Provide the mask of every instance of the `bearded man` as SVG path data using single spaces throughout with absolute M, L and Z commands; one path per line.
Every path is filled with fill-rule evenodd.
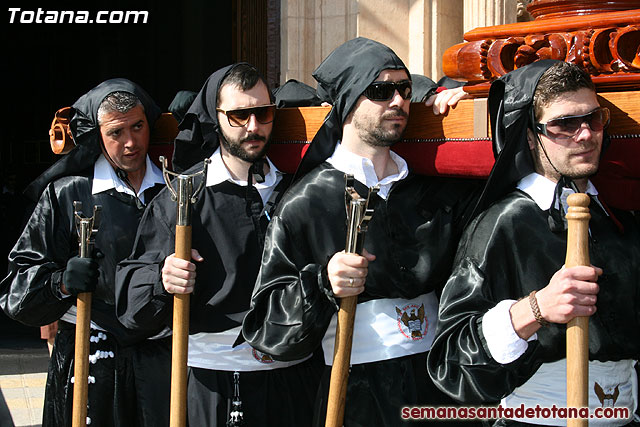
M 243 333 L 251 345 L 278 360 L 296 360 L 322 348 L 326 365 L 315 410 L 314 425 L 324 425 L 339 298 L 358 295 L 344 422 L 345 426 L 387 426 L 401 424 L 401 407 L 451 402 L 433 384 L 426 372 L 425 363 L 437 322 L 437 293 L 448 277 L 467 208 L 473 207 L 475 184 L 467 181 L 417 175 L 409 171 L 406 161 L 392 151 L 391 146 L 400 141 L 408 122 L 412 85 L 410 74 L 401 59 L 386 45 L 364 38 L 355 38 L 336 48 L 314 72 L 320 94 L 332 104 L 332 109 L 310 146 L 298 170 L 299 178 L 283 198 L 269 226 L 264 254 L 250 309 L 243 323 Z M 344 253 L 346 238 L 345 173 L 354 175 L 354 187 L 361 196 L 366 197 L 368 187 L 379 186 L 378 194 L 371 197 L 376 211 L 368 226 L 363 255 Z
M 187 414 L 189 426 L 224 426 L 228 420 L 235 386 L 239 385 L 245 425 L 290 426 L 308 426 L 317 385 L 318 370 L 308 357 L 280 363 L 242 343 L 238 345 L 242 319 L 247 309 L 259 267 L 266 229 L 275 205 L 290 181 L 265 155 L 269 143 L 276 109 L 265 81 L 254 67 L 244 62 L 219 69 L 209 77 L 180 124 L 181 133 L 177 136 L 173 162 L 175 168 L 189 174 L 201 168 L 203 158 L 210 158 L 204 189 L 193 206 L 192 223 L 192 262 L 174 257 L 176 206 L 168 190 L 161 192 L 148 208 L 138 230 L 134 254 L 120 265 L 117 277 L 119 289 L 118 311 L 120 320 L 131 329 L 147 329 L 171 324 L 173 294 L 191 293 Z

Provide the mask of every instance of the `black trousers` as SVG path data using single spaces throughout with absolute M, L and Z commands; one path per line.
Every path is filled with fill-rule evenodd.
M 88 399 L 87 417 L 91 420 L 91 427 L 114 426 L 125 427 L 129 426 L 156 427 L 169 425 L 170 376 L 170 338 L 158 340 L 147 340 L 131 346 L 123 347 L 118 345 L 108 332 L 91 330 Z M 75 326 L 61 321 L 49 365 L 43 415 L 43 427 L 58 427 L 71 426 L 72 422 L 73 387 L 75 340 Z
M 426 362 L 427 352 L 383 361 L 354 365 L 350 369 L 347 392 L 344 421 L 344 427 L 388 427 L 408 425 L 461 426 L 481 426 L 480 422 L 457 420 L 413 420 L 403 418 L 402 407 L 425 406 L 434 407 L 459 405 L 435 386 L 427 373 Z M 320 388 L 320 394 L 316 405 L 314 417 L 314 426 L 320 427 L 325 425 L 326 409 L 330 378 L 331 367 L 325 366 Z
M 313 357 L 306 361 L 290 367 L 271 370 L 247 372 L 239 372 L 240 396 L 245 427 L 306 427 L 311 425 L 313 406 L 316 397 L 321 370 L 320 359 Z M 229 419 L 234 388 L 232 371 L 221 371 L 198 368 L 189 368 L 188 379 L 187 414 L 189 427 L 224 427 Z

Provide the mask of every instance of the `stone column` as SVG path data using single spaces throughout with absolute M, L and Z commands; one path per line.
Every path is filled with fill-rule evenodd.
M 302 81 L 315 87 L 316 83 L 311 74 L 320 62 L 336 47 L 348 40 L 357 36 L 357 0 L 282 0 L 281 7 L 281 84 L 290 79 Z
M 281 83 L 293 78 L 316 87 L 311 73 L 330 52 L 342 43 L 354 37 L 361 36 L 373 39 L 390 46 L 404 61 L 411 73 L 423 74 L 437 81 L 442 75 L 442 55 L 447 48 L 462 41 L 463 27 L 463 0 L 281 0 Z
M 442 69 L 442 58 L 445 51 L 451 46 L 461 42 L 463 38 L 464 5 L 463 0 L 431 0 L 431 27 L 432 33 L 430 57 L 431 56 L 430 70 L 425 70 L 425 74 L 430 77 L 435 81 L 444 76 Z
M 513 23 L 517 22 L 518 0 L 464 0 L 464 33 L 475 28 Z

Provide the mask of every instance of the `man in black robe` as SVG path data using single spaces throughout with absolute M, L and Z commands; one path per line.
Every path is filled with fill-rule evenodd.
M 187 415 L 190 426 L 224 426 L 229 419 L 234 397 L 240 398 L 245 426 L 304 426 L 309 424 L 320 371 L 316 364 L 305 356 L 290 362 L 279 362 L 243 343 L 238 346 L 242 319 L 247 309 L 259 267 L 266 229 L 275 206 L 291 179 L 281 173 L 265 155 L 269 143 L 275 111 L 266 82 L 252 65 L 241 63 L 220 69 L 209 77 L 181 123 L 174 154 L 174 167 L 190 174 L 202 168 L 203 159 L 210 158 L 204 189 L 193 206 L 192 225 L 192 263 L 174 257 L 176 206 L 169 191 L 162 191 L 151 204 L 140 223 L 134 254 L 118 267 L 118 310 L 121 321 L 129 327 L 142 330 L 172 323 L 173 294 L 191 292 Z M 235 384 L 239 384 L 239 397 L 234 394 Z
M 319 92 L 332 103 L 332 109 L 310 146 L 298 170 L 299 179 L 283 198 L 269 226 L 261 267 L 249 312 L 243 321 L 243 334 L 251 345 L 278 360 L 291 360 L 305 357 L 322 347 L 326 364 L 314 417 L 314 425 L 324 425 L 339 299 L 358 294 L 358 301 L 344 422 L 345 426 L 387 426 L 401 424 L 401 407 L 449 402 L 448 398 L 435 388 L 426 373 L 425 362 L 437 321 L 437 293 L 448 277 L 465 212 L 473 203 L 473 182 L 419 176 L 410 172 L 404 159 L 392 152 L 389 147 L 400 140 L 407 124 L 411 94 L 410 74 L 400 58 L 387 46 L 365 38 L 356 38 L 345 43 L 332 52 L 314 72 Z M 366 198 L 367 188 L 377 185 L 381 188 L 374 198 L 375 212 L 368 227 L 362 256 L 346 253 L 345 173 L 354 174 L 356 190 Z
M 146 205 L 163 186 L 162 174 L 150 161 L 147 154 L 151 130 L 161 111 L 139 86 L 125 79 L 112 79 L 98 85 L 74 103 L 70 126 L 76 146 L 28 187 L 25 193 L 38 204 L 9 257 L 9 273 L 0 286 L 0 305 L 9 316 L 29 325 L 40 326 L 59 320 L 59 327 L 50 361 L 45 396 L 43 426 L 71 426 L 73 390 L 76 309 L 76 294 L 83 292 L 92 292 L 88 402 L 88 424 L 103 426 L 156 426 L 168 423 L 168 410 L 156 402 L 169 399 L 170 343 L 160 328 L 134 332 L 123 327 L 116 318 L 114 284 L 116 264 L 131 252 L 136 228 Z M 94 205 L 102 206 L 101 219 L 95 241 L 96 254 L 91 258 L 78 258 L 78 239 L 74 216 L 73 201 L 81 201 L 85 214 L 91 214 Z
M 597 170 L 601 153 L 609 142 L 604 128 L 608 125 L 609 111 L 600 107 L 590 76 L 576 65 L 545 59 L 512 72 L 493 83 L 489 97 L 494 149 L 499 154 L 480 201 L 478 211 L 485 209 L 467 228 L 458 249 L 455 269 L 442 294 L 437 335 L 428 359 L 429 372 L 439 387 L 463 403 L 500 402 L 506 407 L 566 407 L 566 323 L 577 316 L 589 316 L 589 406 L 592 411 L 599 406 L 627 407 L 631 418 L 637 406 L 637 378 L 633 367 L 640 354 L 640 230 L 630 213 L 610 209 L 598 199 L 597 191 L 589 179 Z M 577 191 L 590 194 L 589 252 L 593 266 L 563 267 L 566 251 L 566 196 Z M 498 425 L 566 425 L 566 419 L 522 419 L 498 419 Z M 590 425 L 628 425 L 630 418 L 620 419 L 590 420 Z

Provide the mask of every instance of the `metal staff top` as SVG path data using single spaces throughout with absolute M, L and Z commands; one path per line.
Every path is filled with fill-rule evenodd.
M 191 225 L 191 205 L 197 201 L 197 197 L 204 187 L 206 182 L 207 168 L 211 160 L 208 158 L 203 161 L 203 169 L 190 175 L 178 174 L 167 169 L 167 160 L 163 155 L 158 158 L 162 164 L 163 170 L 163 175 L 166 184 L 172 195 L 172 200 L 178 201 L 176 225 L 183 226 Z M 193 190 L 193 180 L 197 175 L 202 175 L 202 180 L 194 192 Z M 171 180 L 171 176 L 176 177 L 177 185 L 177 190 L 172 187 Z
M 82 211 L 82 202 L 78 201 L 73 201 L 75 223 L 78 235 L 79 257 L 86 258 L 91 256 L 91 250 L 94 244 L 96 234 L 98 230 L 100 219 L 101 206 L 97 205 L 93 207 L 93 217 L 85 217 Z
M 367 229 L 369 221 L 371 220 L 374 212 L 373 202 L 371 196 L 377 194 L 379 190 L 378 186 L 373 187 L 368 189 L 368 193 L 366 199 L 360 196 L 354 187 L 355 180 L 353 175 L 349 174 L 345 174 L 345 206 L 347 214 L 347 230 L 346 247 L 345 252 L 361 254 L 364 243 L 364 235 Z

